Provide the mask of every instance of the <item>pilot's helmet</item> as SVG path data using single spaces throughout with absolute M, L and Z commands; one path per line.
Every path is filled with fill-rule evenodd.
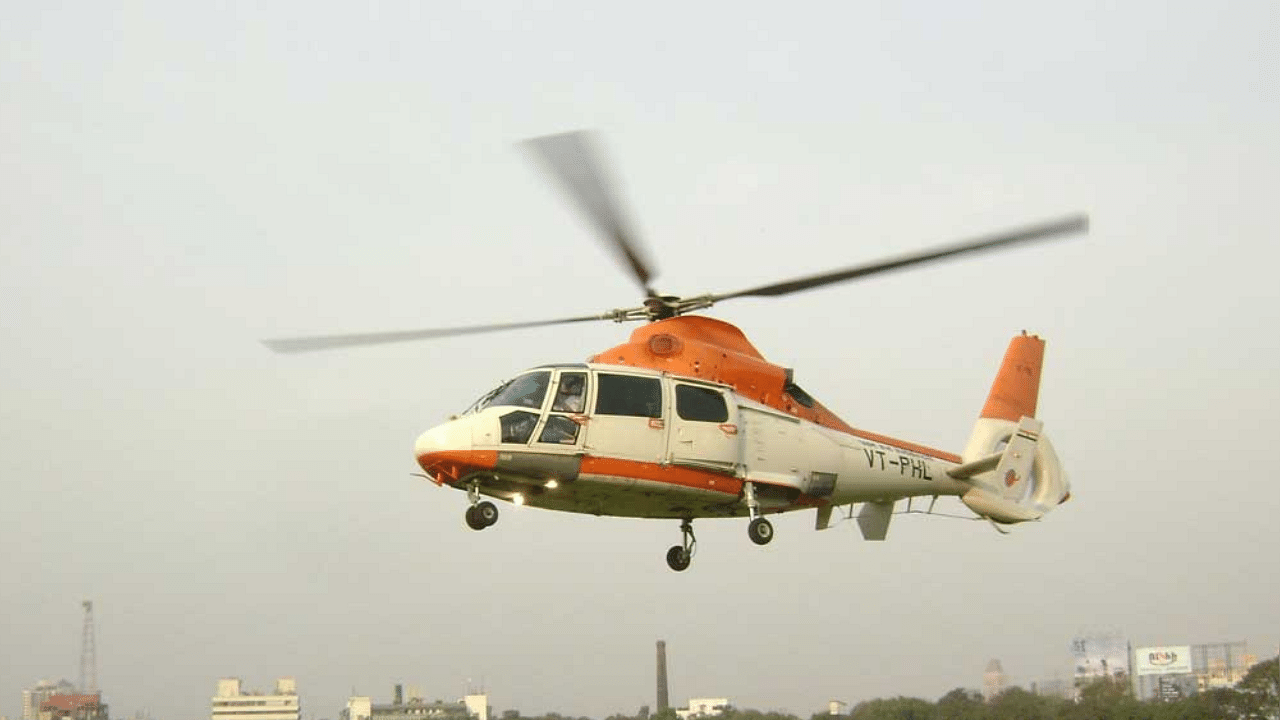
M 560 391 L 564 393 L 577 393 L 581 392 L 583 381 L 582 375 L 576 374 L 567 374 L 561 377 L 561 387 Z

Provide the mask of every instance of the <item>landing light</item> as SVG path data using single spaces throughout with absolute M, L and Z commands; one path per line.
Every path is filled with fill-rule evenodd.
M 513 496 L 512 501 L 514 505 L 520 506 L 524 504 L 525 498 L 523 494 L 518 493 Z
M 545 482 L 545 488 L 550 489 L 556 489 L 559 485 L 557 480 L 552 479 Z

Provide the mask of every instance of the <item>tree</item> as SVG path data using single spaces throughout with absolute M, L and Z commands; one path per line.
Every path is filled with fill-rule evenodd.
M 988 720 L 990 716 L 988 709 L 979 693 L 961 688 L 955 688 L 940 698 L 936 704 L 936 720 Z
M 1063 720 L 1125 720 L 1142 717 L 1141 708 L 1142 704 L 1133 698 L 1128 678 L 1102 678 L 1089 683 L 1081 688 L 1079 701 L 1074 704 L 1061 706 L 1059 716 Z
M 922 699 L 901 697 L 890 699 L 878 699 L 859 703 L 850 714 L 850 720 L 935 720 L 936 707 L 931 703 Z
M 719 715 L 713 717 L 717 720 L 800 720 L 792 715 L 775 711 L 771 711 L 765 712 L 752 709 L 739 709 L 727 705 Z
M 1276 716 L 1277 704 L 1280 700 L 1280 678 L 1277 674 L 1280 670 L 1280 657 L 1256 663 L 1235 687 L 1238 696 L 1240 717 L 1249 720 L 1259 720 Z
M 1268 660 L 1255 664 L 1233 688 L 1212 691 L 1212 701 L 1218 707 L 1217 716 L 1231 720 L 1264 720 L 1277 717 L 1278 690 L 1277 659 Z
M 1047 698 L 1041 697 L 1019 687 L 1011 687 L 1006 689 L 993 698 L 990 707 L 990 719 L 995 720 L 1050 720 L 1055 716 L 1054 709 Z
M 675 710 L 669 707 L 654 713 L 650 716 L 650 720 L 680 720 Z

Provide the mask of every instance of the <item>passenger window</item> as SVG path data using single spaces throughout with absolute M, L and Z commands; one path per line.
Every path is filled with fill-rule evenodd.
M 659 378 L 622 375 L 600 374 L 599 385 L 595 413 L 602 415 L 609 415 L 660 418 L 662 414 L 661 391 L 661 382 Z
M 722 423 L 728 421 L 729 415 L 726 401 L 722 393 L 710 388 L 679 384 L 676 387 L 676 408 L 678 416 L 685 420 Z
M 550 371 L 538 371 L 519 376 L 507 384 L 488 402 L 485 406 L 510 406 L 534 408 L 540 408 L 547 391 L 550 375 Z
M 501 443 L 518 443 L 523 444 L 528 442 L 538 421 L 538 415 L 523 411 L 516 411 L 504 415 L 500 418 L 501 434 Z
M 560 415 L 550 415 L 538 439 L 540 443 L 566 444 L 571 445 L 576 443 L 579 428 L 578 424 L 568 417 Z
M 555 398 L 551 409 L 556 412 L 583 413 L 585 406 L 585 373 L 579 372 L 561 372 Z

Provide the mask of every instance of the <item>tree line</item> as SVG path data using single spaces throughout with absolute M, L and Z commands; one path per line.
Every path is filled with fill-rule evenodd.
M 1075 701 L 1038 695 L 1016 687 L 1007 689 L 987 702 L 976 692 L 959 688 L 950 691 L 934 702 L 919 698 L 899 697 L 868 700 L 858 703 L 847 714 L 834 716 L 825 712 L 815 713 L 808 720 L 1280 720 L 1280 659 L 1274 658 L 1254 665 L 1235 687 L 1208 690 L 1188 697 L 1170 700 L 1142 700 L 1135 698 L 1127 680 L 1098 680 L 1082 688 Z M 717 720 L 801 720 L 790 713 L 731 708 L 716 716 Z M 605 720 L 678 720 L 675 711 L 670 709 L 651 714 L 643 707 L 635 716 L 615 714 Z M 553 713 L 535 718 L 523 718 L 511 711 L 503 714 L 505 720 L 576 720 Z

